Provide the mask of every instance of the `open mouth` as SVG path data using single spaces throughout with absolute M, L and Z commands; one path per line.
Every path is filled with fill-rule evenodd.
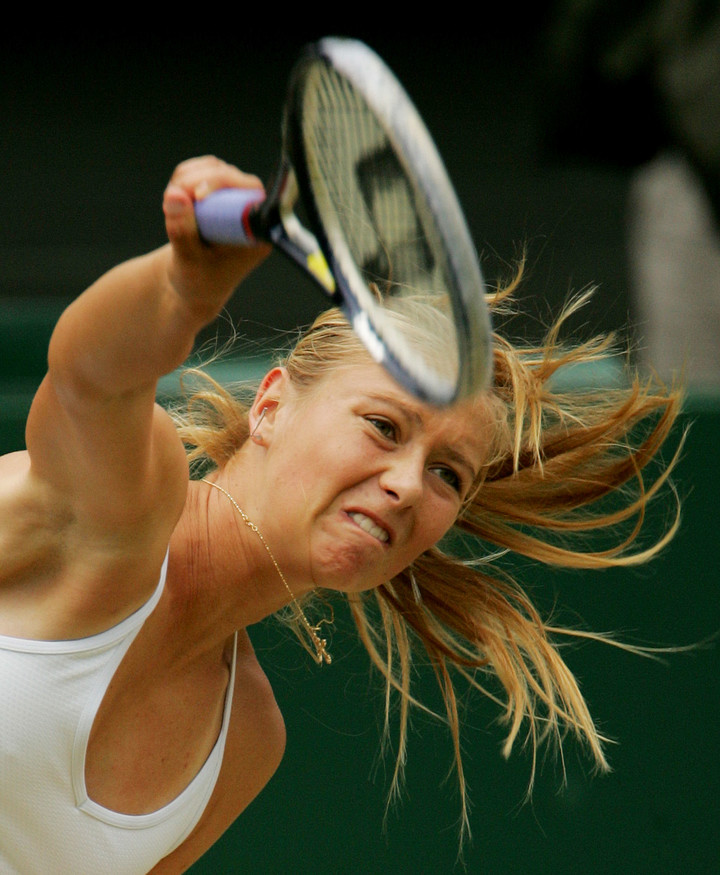
M 368 516 L 360 512 L 354 511 L 348 513 L 349 517 L 364 531 L 382 543 L 388 543 L 390 539 L 389 533 Z

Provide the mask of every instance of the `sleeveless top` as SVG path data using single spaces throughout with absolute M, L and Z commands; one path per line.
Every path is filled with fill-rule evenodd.
M 184 791 L 168 804 L 149 814 L 129 815 L 105 808 L 88 797 L 85 782 L 85 756 L 92 724 L 111 679 L 139 631 L 159 601 L 164 587 L 168 561 L 166 557 L 156 591 L 144 606 L 113 628 L 88 638 L 63 641 L 39 641 L 0 636 L 0 874 L 5 875 L 61 875 L 137 875 L 148 872 L 157 862 L 177 848 L 194 829 L 208 804 L 220 770 L 230 719 L 236 660 L 235 648 L 220 734 L 206 762 Z

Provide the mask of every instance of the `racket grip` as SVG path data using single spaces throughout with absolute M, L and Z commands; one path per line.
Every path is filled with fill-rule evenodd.
M 252 246 L 258 242 L 250 227 L 249 218 L 252 208 L 265 199 L 264 191 L 256 189 L 230 189 L 217 190 L 195 204 L 195 213 L 199 234 L 207 243 L 242 246 Z

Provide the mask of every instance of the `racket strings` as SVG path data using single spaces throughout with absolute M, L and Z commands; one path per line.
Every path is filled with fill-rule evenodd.
M 346 241 L 350 254 L 360 269 L 365 270 L 366 266 L 378 261 L 377 254 L 384 246 L 374 215 L 368 209 L 368 203 L 357 183 L 356 166 L 363 155 L 377 149 L 383 141 L 382 131 L 372 131 L 363 115 L 356 94 L 346 81 L 333 75 L 322 76 L 314 115 L 309 120 L 305 130 L 313 137 L 308 149 L 316 158 L 318 167 L 317 184 L 324 188 L 327 212 L 324 219 Z M 376 274 L 369 278 L 382 286 L 389 276 Z
M 332 214 L 323 218 L 334 225 L 347 243 L 350 253 L 367 280 L 377 283 L 386 295 L 431 290 L 436 293 L 447 290 L 447 284 L 438 268 L 437 246 L 431 246 L 421 213 L 421 204 L 386 132 L 363 98 L 350 83 L 330 68 L 320 68 L 313 101 L 313 112 L 307 115 L 305 126 L 307 151 L 312 153 L 317 163 L 317 184 L 326 190 L 325 203 Z
M 450 302 L 450 283 L 446 249 L 430 199 L 406 167 L 405 157 L 385 125 L 353 84 L 329 65 L 318 64 L 306 83 L 303 99 L 303 140 L 311 186 L 329 245 L 345 278 L 385 342 L 407 371 L 433 375 L 449 387 L 456 385 L 459 369 L 459 350 Z

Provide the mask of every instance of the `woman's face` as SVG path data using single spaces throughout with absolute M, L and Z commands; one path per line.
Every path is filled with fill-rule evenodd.
M 452 525 L 484 459 L 492 428 L 490 405 L 480 400 L 442 410 L 419 402 L 403 390 L 375 362 L 338 368 L 308 389 L 297 392 L 284 371 L 278 369 L 264 396 L 269 405 L 259 431 L 265 455 L 259 472 L 261 497 L 255 500 L 260 525 L 296 594 L 317 587 L 349 592 L 373 588 L 393 577 L 439 540 Z

